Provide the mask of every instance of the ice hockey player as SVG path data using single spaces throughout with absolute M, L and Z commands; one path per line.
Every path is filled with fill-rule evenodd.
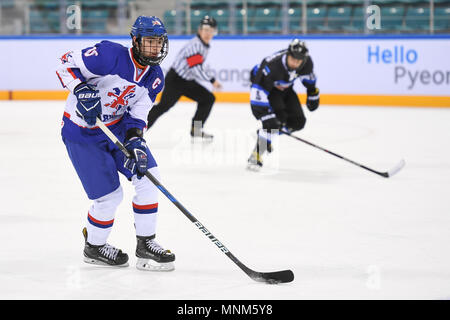
M 87 195 L 92 202 L 88 212 L 86 226 L 82 231 L 85 238 L 84 255 L 84 262 L 119 267 L 128 266 L 128 254 L 106 242 L 114 223 L 115 212 L 123 197 L 123 193 L 119 178 L 119 172 L 132 182 L 135 192 L 132 203 L 137 241 L 136 251 L 137 261 L 136 267 L 141 270 L 174 270 L 175 255 L 162 247 L 155 241 L 158 205 L 158 190 L 144 175 L 147 170 L 159 179 L 158 167 L 143 137 L 147 115 L 155 100 L 164 85 L 164 76 L 159 65 L 168 53 L 168 40 L 165 27 L 159 18 L 152 16 L 139 16 L 131 28 L 132 49 L 110 41 L 102 41 L 87 49 L 70 51 L 63 55 L 57 73 L 62 85 L 70 91 L 65 108 L 62 125 L 62 138 L 69 156 Z M 122 142 L 133 157 L 128 159 L 123 154 L 96 125 L 96 118 L 101 119 Z
M 160 116 L 174 106 L 181 96 L 185 96 L 197 102 L 197 109 L 192 119 L 190 134 L 192 138 L 199 138 L 204 142 L 211 142 L 214 136 L 203 131 L 203 127 L 210 114 L 212 108 L 215 101 L 215 95 L 199 83 L 203 81 L 209 81 L 216 90 L 221 88 L 221 83 L 206 73 L 203 67 L 205 61 L 210 47 L 210 42 L 217 33 L 217 23 L 215 19 L 209 16 L 205 16 L 201 21 L 198 28 L 196 36 L 189 41 L 180 51 L 170 69 L 166 75 L 165 87 L 161 96 L 160 102 L 151 109 L 148 115 L 148 128 L 150 128 Z
M 307 89 L 307 107 L 311 112 L 319 107 L 319 91 L 316 85 L 316 78 L 313 71 L 313 63 L 305 43 L 295 38 L 290 43 L 287 49 L 281 50 L 266 58 L 252 69 L 250 77 L 251 82 L 250 97 L 251 110 L 255 117 L 262 122 L 262 129 L 257 130 L 257 140 L 256 145 L 248 161 L 248 169 L 258 171 L 263 165 L 263 153 L 272 151 L 272 134 L 278 134 L 280 130 L 291 132 L 300 130 L 304 127 L 306 119 L 296 92 L 292 89 L 294 82 L 298 78 Z

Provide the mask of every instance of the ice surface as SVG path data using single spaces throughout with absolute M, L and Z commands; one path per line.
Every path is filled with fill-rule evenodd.
M 266 158 L 266 168 L 260 173 L 245 171 L 246 161 L 253 146 L 258 123 L 251 115 L 250 106 L 243 104 L 216 104 L 204 129 L 216 135 L 215 143 L 205 146 L 192 145 L 189 138 L 189 125 L 196 106 L 192 103 L 180 103 L 162 117 L 145 136 L 159 165 L 165 187 L 236 256 L 250 268 L 259 271 L 293 270 L 296 278 L 291 284 L 269 285 L 253 282 L 213 244 L 169 201 L 160 194 L 158 241 L 177 254 L 176 271 L 168 273 L 141 272 L 135 269 L 135 239 L 131 206 L 132 188 L 126 179 L 122 179 L 125 197 L 117 212 L 109 242 L 130 254 L 130 268 L 114 269 L 89 265 L 82 262 L 83 237 L 81 233 L 90 204 L 67 155 L 60 137 L 60 126 L 64 101 L 4 102 L 0 104 L 1 122 L 0 192 L 2 201 L 0 209 L 0 299 L 450 299 L 450 129 L 450 109 L 321 106 L 315 113 L 307 113 L 307 127 L 296 135 L 377 170 L 387 171 L 404 157 L 407 165 L 394 177 L 385 179 L 286 136 L 275 139 L 275 152 Z

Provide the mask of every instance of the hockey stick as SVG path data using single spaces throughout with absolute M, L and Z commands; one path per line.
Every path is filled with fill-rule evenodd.
M 316 148 L 326 152 L 339 158 L 346 161 L 372 172 L 383 177 L 388 178 L 394 175 L 400 171 L 405 165 L 405 161 L 403 159 L 395 166 L 390 170 L 385 172 L 376 171 L 376 170 L 370 168 L 351 160 L 333 152 L 323 148 L 319 146 L 296 136 L 295 136 L 288 132 L 280 129 L 280 133 L 287 135 L 295 139 L 305 143 Z
M 271 284 L 292 282 L 295 276 L 291 270 L 287 270 L 272 272 L 258 272 L 251 269 L 246 266 L 240 261 L 201 223 L 163 186 L 147 169 L 145 175 L 169 200 L 208 238 L 243 271 L 252 279 L 259 282 L 263 282 Z M 111 131 L 106 126 L 100 119 L 97 119 L 96 124 L 123 153 L 129 158 L 131 157 L 130 153 Z

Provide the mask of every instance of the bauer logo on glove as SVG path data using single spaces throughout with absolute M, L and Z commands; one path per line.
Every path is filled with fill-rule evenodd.
M 91 126 L 95 125 L 97 117 L 101 115 L 102 109 L 99 92 L 94 85 L 84 83 L 80 83 L 74 90 L 73 93 L 76 97 L 78 101 L 77 100 L 76 108 L 77 108 L 76 112 L 78 116 L 85 120 L 87 124 Z

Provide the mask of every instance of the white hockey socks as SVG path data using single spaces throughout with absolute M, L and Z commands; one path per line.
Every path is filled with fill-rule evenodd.
M 106 242 L 112 228 L 114 222 L 114 218 L 116 210 L 123 198 L 123 192 L 120 185 L 116 190 L 100 198 L 94 200 L 89 210 L 86 225 L 88 236 L 86 241 L 93 245 L 104 245 Z

